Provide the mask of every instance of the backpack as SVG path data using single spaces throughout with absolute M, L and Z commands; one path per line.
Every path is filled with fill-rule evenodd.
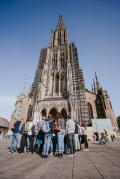
M 50 128 L 49 123 L 48 121 L 45 121 L 42 126 L 42 129 L 43 133 L 47 133 L 50 132 Z

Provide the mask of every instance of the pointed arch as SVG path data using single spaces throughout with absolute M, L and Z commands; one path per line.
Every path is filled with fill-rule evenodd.
M 60 90 L 62 94 L 64 87 L 64 74 L 65 73 L 61 74 L 60 80 L 61 80 Z
M 92 106 L 88 101 L 88 110 L 89 122 L 91 126 L 91 119 L 93 119 L 93 111 Z
M 58 112 L 56 108 L 54 107 L 50 109 L 49 114 L 51 114 L 53 118 L 56 117 L 56 116 Z
M 55 93 L 58 93 L 59 91 L 59 73 L 57 73 L 55 79 Z
M 41 112 L 42 117 L 47 115 L 46 109 L 44 108 Z
M 67 112 L 65 108 L 62 108 L 61 113 L 62 117 L 65 119 L 67 119 Z

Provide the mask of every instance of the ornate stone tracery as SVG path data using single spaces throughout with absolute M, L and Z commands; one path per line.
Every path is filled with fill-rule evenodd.
M 85 90 L 82 90 L 79 88 L 80 84 L 80 82 L 83 89 L 84 89 L 84 83 L 82 71 L 80 70 L 78 60 L 77 49 L 74 43 L 70 43 L 68 39 L 68 30 L 64 24 L 62 17 L 63 16 L 59 16 L 58 23 L 57 27 L 52 31 L 52 33 L 50 41 L 50 45 L 46 50 L 42 48 L 41 52 L 39 64 L 37 70 L 37 74 L 33 83 L 34 88 L 32 88 L 31 95 L 32 93 L 33 101 L 37 101 L 39 102 L 34 102 L 34 105 L 37 105 L 39 109 L 38 110 L 41 114 L 41 110 L 46 109 L 47 116 L 48 114 L 51 109 L 52 108 L 56 108 L 57 112 L 58 112 L 62 111 L 65 117 L 70 113 L 74 120 L 83 121 L 88 120 L 87 104 L 85 98 Z M 35 121 L 34 115 L 33 113 L 33 117 Z M 81 109 L 81 106 L 85 106 L 83 107 Z M 70 80 L 71 78 L 71 82 L 69 82 Z M 34 107 L 34 109 L 38 109 L 36 108 Z

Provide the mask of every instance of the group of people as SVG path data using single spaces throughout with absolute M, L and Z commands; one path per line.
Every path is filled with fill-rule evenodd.
M 13 128 L 11 128 L 12 133 L 11 142 L 9 148 L 9 152 L 13 153 L 17 151 L 21 153 L 22 152 L 27 152 L 36 153 L 40 154 L 42 158 L 48 158 L 49 154 L 54 155 L 58 157 L 62 157 L 64 153 L 68 154 L 70 156 L 74 156 L 76 151 L 78 151 L 82 150 L 82 144 L 84 144 L 84 150 L 82 151 L 89 151 L 88 146 L 87 133 L 87 129 L 85 124 L 81 126 L 80 125 L 79 123 L 72 120 L 70 116 L 68 116 L 66 121 L 59 112 L 55 117 L 52 117 L 50 113 L 47 118 L 45 115 L 40 122 L 36 124 L 31 120 L 25 123 L 19 120 L 16 120 L 13 126 Z
M 105 144 L 109 144 L 110 140 L 111 137 L 111 141 L 114 142 L 115 138 L 114 134 L 110 136 L 109 136 L 107 131 L 105 128 L 99 135 L 98 132 L 94 133 L 93 140 L 94 138 L 94 143 Z

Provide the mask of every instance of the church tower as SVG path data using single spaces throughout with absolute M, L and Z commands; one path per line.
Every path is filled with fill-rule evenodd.
M 88 108 L 86 100 L 83 73 L 79 65 L 77 49 L 74 43 L 71 43 L 68 38 L 68 30 L 64 23 L 62 16 L 60 15 L 58 19 L 58 23 L 56 28 L 51 32 L 51 36 L 49 44 L 49 47 L 42 49 L 40 55 L 39 62 L 36 70 L 35 77 L 33 82 L 30 96 L 32 100 L 32 117 L 34 121 L 41 120 L 43 115 L 47 115 L 51 113 L 53 117 L 58 113 L 56 112 L 61 112 L 62 116 L 67 119 L 67 115 L 70 114 L 72 119 L 78 121 L 82 122 L 88 120 Z

